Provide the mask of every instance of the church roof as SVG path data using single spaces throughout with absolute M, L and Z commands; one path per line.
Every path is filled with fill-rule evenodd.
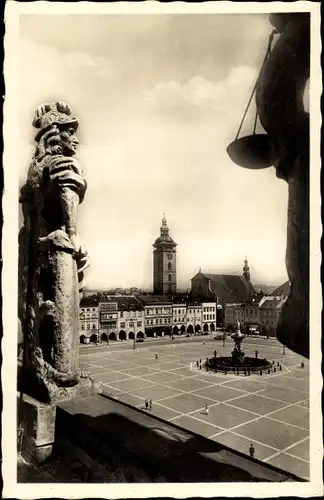
M 221 302 L 233 303 L 238 302 L 245 302 L 249 300 L 254 291 L 252 284 L 244 276 L 224 274 L 212 274 L 199 272 L 191 279 L 193 280 L 197 278 L 204 278 L 210 280 L 210 289 Z

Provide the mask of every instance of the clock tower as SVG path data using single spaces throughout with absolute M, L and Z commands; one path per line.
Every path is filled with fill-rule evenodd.
M 177 289 L 176 278 L 176 244 L 169 234 L 169 229 L 167 225 L 167 221 L 165 215 L 162 220 L 162 225 L 160 229 L 160 236 L 155 241 L 153 245 L 154 250 L 153 253 L 153 290 L 154 294 L 175 294 Z

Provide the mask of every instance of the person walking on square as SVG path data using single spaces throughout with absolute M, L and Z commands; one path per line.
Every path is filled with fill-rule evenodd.
M 149 409 L 152 410 L 152 399 L 150 399 L 149 402 Z
M 148 407 L 148 399 L 145 399 L 145 408 L 147 411 Z
M 158 357 L 158 354 L 155 354 L 155 358 L 157 361 Z
M 251 444 L 249 450 L 250 455 L 253 459 L 254 458 L 255 450 L 255 449 L 252 443 Z
M 209 408 L 207 404 L 205 406 L 205 413 L 208 417 L 209 413 Z

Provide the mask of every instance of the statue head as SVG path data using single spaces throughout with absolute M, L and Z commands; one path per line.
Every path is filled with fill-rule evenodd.
M 54 102 L 41 105 L 36 109 L 33 122 L 33 127 L 39 129 L 34 139 L 39 143 L 36 152 L 36 156 L 48 154 L 61 154 L 65 156 L 72 156 L 76 153 L 76 149 L 79 142 L 76 134 L 79 124 L 78 120 L 72 113 L 70 106 L 63 102 Z

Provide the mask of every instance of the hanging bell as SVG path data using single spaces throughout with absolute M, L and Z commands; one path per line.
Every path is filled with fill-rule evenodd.
M 267 134 L 254 134 L 235 139 L 227 148 L 226 150 L 231 160 L 236 164 L 241 167 L 249 169 L 262 169 L 271 167 L 274 162 L 274 154 Z
M 241 167 L 249 169 L 262 169 L 271 167 L 274 163 L 275 156 L 268 135 L 264 133 L 256 133 L 256 127 L 258 119 L 258 112 L 256 112 L 254 122 L 252 135 L 250 135 L 239 138 L 239 136 L 241 129 L 254 95 L 258 80 L 257 80 L 255 84 L 251 95 L 240 124 L 235 140 L 228 146 L 226 150 L 231 160 L 236 164 Z M 260 72 L 260 74 L 264 65 L 271 52 L 271 47 L 273 38 L 277 31 L 273 30 L 270 36 L 267 50 Z

